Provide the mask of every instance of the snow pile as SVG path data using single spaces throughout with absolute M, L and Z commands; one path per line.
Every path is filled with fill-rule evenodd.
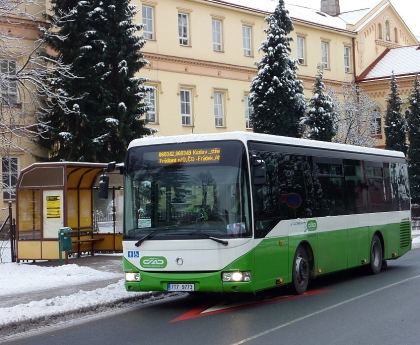
M 126 292 L 122 273 L 99 271 L 88 267 L 84 267 L 72 264 L 55 267 L 38 266 L 19 263 L 0 264 L 0 299 L 16 298 L 20 295 L 26 295 L 45 290 L 57 289 L 57 294 L 66 287 L 101 281 L 121 278 L 118 282 L 92 291 L 82 291 L 66 296 L 59 296 L 52 298 L 0 308 L 0 331 L 9 333 L 13 327 L 14 331 L 26 330 L 31 323 L 33 328 L 38 324 L 47 324 L 52 320 L 62 320 L 64 316 L 80 313 L 92 313 L 115 306 L 123 300 L 135 300 L 147 298 L 152 293 L 136 292 Z
M 26 263 L 6 263 L 0 265 L 0 296 L 17 294 L 67 286 L 72 286 L 89 282 L 122 277 L 122 273 L 98 271 L 89 267 L 81 266 L 74 264 L 50 267 L 25 264 Z

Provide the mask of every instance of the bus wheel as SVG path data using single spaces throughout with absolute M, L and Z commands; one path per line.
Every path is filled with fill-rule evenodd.
M 375 234 L 372 239 L 370 253 L 370 263 L 369 270 L 371 274 L 377 274 L 381 271 L 383 259 L 382 258 L 382 245 L 378 235 Z
M 302 294 L 306 291 L 309 281 L 309 269 L 308 254 L 303 246 L 299 246 L 296 251 L 293 262 L 292 273 L 292 288 L 296 294 Z

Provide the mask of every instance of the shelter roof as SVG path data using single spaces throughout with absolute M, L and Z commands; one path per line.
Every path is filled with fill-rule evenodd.
M 72 162 L 48 162 L 44 163 L 35 163 L 22 170 L 19 177 L 17 185 L 18 188 L 33 188 L 56 187 L 66 187 L 69 189 L 80 188 L 91 188 L 97 175 L 102 172 L 107 168 L 108 164 L 102 163 Z

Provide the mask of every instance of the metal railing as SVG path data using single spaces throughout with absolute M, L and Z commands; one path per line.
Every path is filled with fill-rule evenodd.
M 5 262 L 16 262 L 16 254 L 15 247 L 16 249 L 15 232 L 15 221 L 12 217 L 12 204 L 10 201 L 7 208 L 1 208 L 0 211 L 0 263 Z

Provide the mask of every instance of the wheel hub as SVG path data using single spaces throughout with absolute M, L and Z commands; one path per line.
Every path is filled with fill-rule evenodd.
M 309 267 L 308 263 L 306 259 L 300 256 L 299 255 L 296 259 L 296 276 L 299 282 L 300 283 L 307 279 L 309 272 Z

